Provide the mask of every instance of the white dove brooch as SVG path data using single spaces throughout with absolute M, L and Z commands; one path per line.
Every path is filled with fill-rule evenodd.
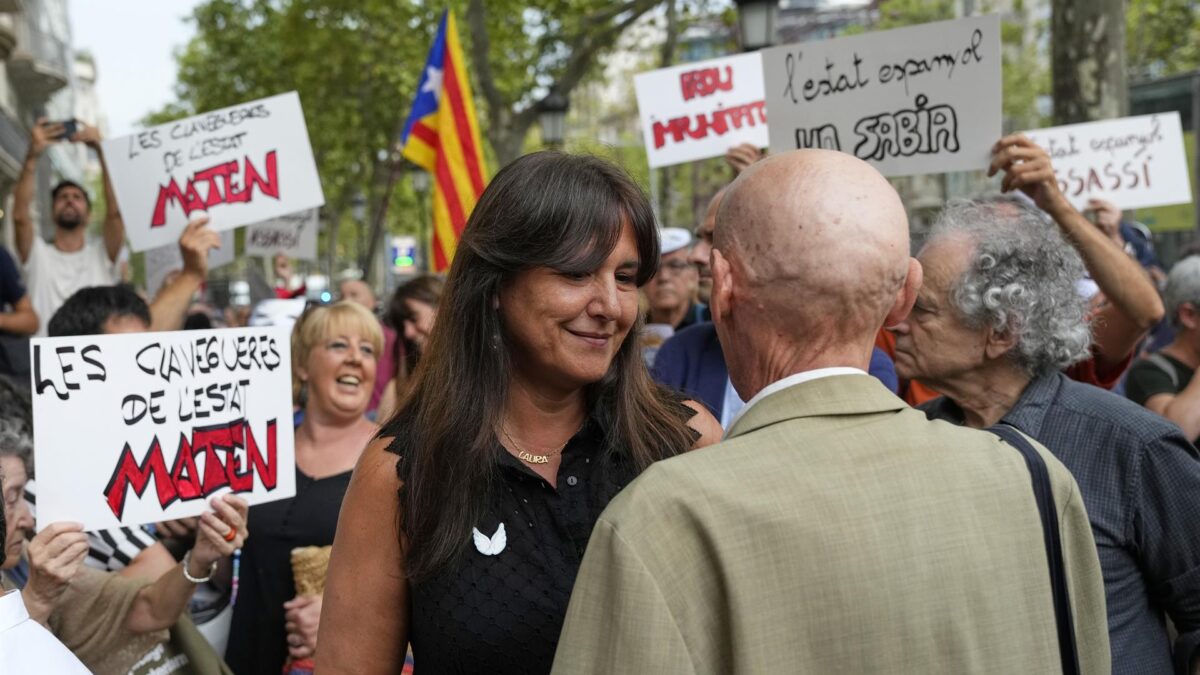
M 505 549 L 507 541 L 506 533 L 504 524 L 500 523 L 494 534 L 490 537 L 484 534 L 477 528 L 473 528 L 473 539 L 475 547 L 480 553 L 486 556 L 494 556 L 499 554 Z

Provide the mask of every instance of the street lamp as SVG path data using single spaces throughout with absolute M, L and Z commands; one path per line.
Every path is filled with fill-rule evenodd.
M 565 133 L 565 120 L 569 105 L 568 98 L 553 92 L 548 95 L 538 104 L 539 120 L 544 144 L 553 149 L 561 148 Z
M 422 195 L 428 192 L 431 186 L 430 174 L 423 168 L 414 166 L 409 172 L 412 185 L 415 192 Z
M 775 16 L 778 9 L 779 0 L 735 0 L 738 9 L 740 37 L 743 51 L 748 52 L 755 51 L 771 45 L 774 40 L 774 28 Z
M 352 216 L 357 223 L 361 226 L 365 225 L 367 201 L 366 197 L 362 192 L 358 192 L 351 201 L 352 211 Z

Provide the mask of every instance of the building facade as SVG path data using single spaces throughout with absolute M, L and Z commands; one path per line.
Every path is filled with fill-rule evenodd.
M 2 243 L 12 246 L 11 206 L 13 190 L 28 149 L 30 128 L 41 116 L 56 122 L 73 118 L 93 124 L 101 123 L 94 87 L 96 75 L 95 65 L 86 57 L 78 64 L 72 43 L 67 0 L 0 0 L 0 202 L 3 206 Z M 45 215 L 49 213 L 49 189 L 57 180 L 68 178 L 86 186 L 99 169 L 85 146 L 74 144 L 58 144 L 51 147 L 39 165 L 33 217 L 41 226 L 43 236 L 50 236 L 54 228 Z

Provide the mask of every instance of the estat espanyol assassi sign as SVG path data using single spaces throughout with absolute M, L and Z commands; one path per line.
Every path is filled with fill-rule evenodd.
M 266 221 L 248 226 L 245 235 L 245 254 L 253 256 L 272 256 L 281 252 L 290 258 L 306 260 L 317 260 L 319 209 L 316 208 L 282 216 Z
M 253 504 L 291 497 L 295 492 L 289 332 L 285 327 L 203 330 L 34 339 L 30 342 L 39 528 L 58 521 L 79 521 L 88 531 L 195 516 L 205 511 L 208 497 L 230 489 Z
M 721 156 L 731 147 L 744 143 L 764 147 L 768 141 L 761 58 L 758 53 L 750 53 L 682 65 L 639 74 L 633 77 L 649 164 L 653 168 Z
M 1098 197 L 1112 202 L 1122 209 L 1127 209 L 1189 203 L 1192 197 L 1179 112 L 1164 113 L 1093 122 L 1027 131 L 1026 135 L 1050 154 L 1060 189 L 1076 208 L 1084 209 L 1089 199 Z
M 156 297 L 169 274 L 183 270 L 183 256 L 178 244 L 170 244 L 165 246 L 147 250 L 144 256 L 144 263 L 146 274 L 146 289 L 150 298 Z M 208 270 L 211 271 L 233 262 L 236 256 L 235 248 L 236 244 L 233 230 L 220 232 L 220 247 L 210 250 L 208 257 Z
M 321 205 L 325 202 L 297 93 L 291 92 L 161 125 L 135 134 L 105 141 L 103 145 L 109 173 L 120 206 L 131 248 L 137 252 L 177 242 L 191 215 L 207 212 L 212 229 L 231 229 Z
M 823 41 L 785 45 L 762 51 L 771 152 L 778 153 L 805 147 L 841 150 L 873 164 L 882 174 L 895 176 L 987 168 L 992 146 L 1001 136 L 1001 63 L 1000 20 L 994 14 Z

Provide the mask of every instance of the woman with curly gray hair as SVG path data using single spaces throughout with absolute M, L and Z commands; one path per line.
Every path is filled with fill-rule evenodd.
M 946 395 L 921 406 L 929 417 L 978 428 L 1007 424 L 1042 443 L 1074 474 L 1090 519 L 1105 580 L 1114 673 L 1133 673 L 1153 662 L 1152 672 L 1171 672 L 1171 656 L 1162 614 L 1182 629 L 1175 647 L 1183 658 L 1200 637 L 1200 573 L 1200 538 L 1172 535 L 1179 531 L 1194 532 L 1194 516 L 1200 513 L 1200 462 L 1178 428 L 1125 399 L 1100 388 L 1069 379 L 1061 370 L 1088 358 L 1091 339 L 1086 302 L 1076 285 L 1085 274 L 1081 260 L 1052 222 L 1026 201 L 1005 197 L 952 203 L 945 208 L 918 258 L 924 269 L 924 282 L 910 317 L 896 327 L 896 369 L 901 378 L 918 378 Z

